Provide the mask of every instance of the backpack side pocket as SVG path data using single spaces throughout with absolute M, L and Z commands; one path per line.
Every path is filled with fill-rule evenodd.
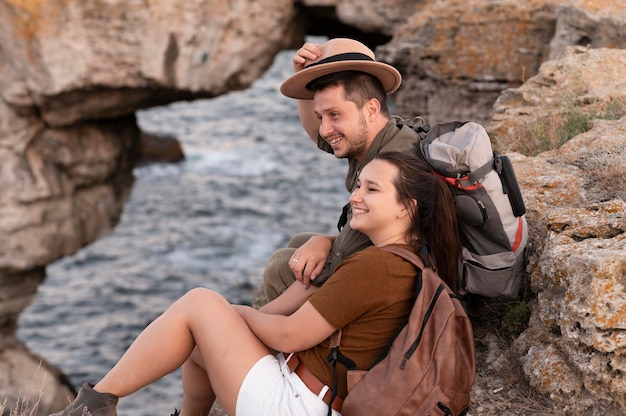
M 463 270 L 463 278 L 470 293 L 488 297 L 499 297 L 511 299 L 518 299 L 523 276 L 525 256 L 523 254 L 518 256 L 515 262 L 512 266 L 498 269 L 488 269 L 476 261 L 468 260 L 464 261 Z
M 507 156 L 502 155 L 500 156 L 496 156 L 496 163 L 501 163 L 501 168 L 496 169 L 503 185 L 504 191 L 508 196 L 513 212 L 516 217 L 519 217 L 525 214 L 526 210 L 525 206 L 519 185 L 517 181 L 511 161 Z

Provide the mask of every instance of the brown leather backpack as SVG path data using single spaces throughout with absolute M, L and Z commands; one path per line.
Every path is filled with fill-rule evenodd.
M 465 415 L 469 408 L 470 392 L 475 376 L 475 350 L 472 326 L 466 313 L 460 302 L 449 288 L 431 268 L 425 267 L 419 256 L 401 247 L 390 246 L 381 248 L 407 259 L 418 268 L 416 298 L 407 323 L 398 332 L 383 355 L 369 370 L 358 370 L 352 361 L 338 351 L 341 334 L 339 330 L 331 339 L 331 352 L 328 360 L 334 365 L 339 362 L 348 368 L 348 394 L 343 403 L 342 416 L 360 416 L 367 415 L 388 416 Z

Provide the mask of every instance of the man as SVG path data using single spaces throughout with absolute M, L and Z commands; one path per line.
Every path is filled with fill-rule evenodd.
M 416 154 L 419 136 L 397 117 L 390 117 L 387 105 L 387 94 L 396 91 L 402 80 L 400 73 L 392 66 L 375 60 L 374 52 L 358 41 L 337 37 L 323 44 L 305 43 L 297 52 L 293 59 L 295 73 L 281 84 L 281 91 L 284 95 L 298 100 L 298 110 L 301 122 L 307 133 L 320 149 L 333 154 L 338 158 L 348 158 L 349 166 L 345 184 L 348 191 L 353 192 L 357 177 L 363 166 L 373 159 L 379 152 L 396 150 Z M 297 307 L 303 298 L 325 282 L 344 259 L 372 244 L 367 237 L 349 226 L 350 211 L 346 205 L 340 222 L 342 228 L 337 236 L 310 234 L 299 234 L 292 239 L 287 247 L 276 251 L 269 260 L 264 273 L 263 289 L 269 302 L 288 289 L 296 294 L 282 299 L 292 299 L 294 304 L 272 302 L 264 307 L 265 312 L 287 312 Z M 302 284 L 293 284 L 296 279 Z

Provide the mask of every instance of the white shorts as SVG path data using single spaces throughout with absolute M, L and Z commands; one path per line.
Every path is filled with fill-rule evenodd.
M 236 416 L 326 416 L 328 411 L 328 405 L 319 397 L 309 390 L 299 377 L 294 373 L 290 372 L 282 353 L 275 357 L 268 355 L 263 357 L 254 365 L 246 376 L 243 382 L 237 398 L 236 411 Z M 340 412 L 332 411 L 333 416 L 341 416 Z

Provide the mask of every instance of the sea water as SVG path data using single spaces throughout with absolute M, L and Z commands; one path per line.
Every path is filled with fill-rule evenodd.
M 139 333 L 174 301 L 191 288 L 204 287 L 216 290 L 233 303 L 251 304 L 253 294 L 260 286 L 265 262 L 275 250 L 285 245 L 293 234 L 304 231 L 336 233 L 336 222 L 348 196 L 344 183 L 347 164 L 317 149 L 299 124 L 295 101 L 281 96 L 278 87 L 292 72 L 291 59 L 295 51 L 286 51 L 278 55 L 271 69 L 249 89 L 206 100 L 183 102 L 139 112 L 139 124 L 146 132 L 176 136 L 181 142 L 187 159 L 177 164 L 154 164 L 135 168 L 136 181 L 119 224 L 112 233 L 76 253 L 49 266 L 45 282 L 41 284 L 34 302 L 20 315 L 18 335 L 32 351 L 63 370 L 77 389 L 84 380 L 97 381 L 111 368 Z M 180 371 L 175 372 L 119 402 L 119 415 L 169 415 L 181 403 Z

